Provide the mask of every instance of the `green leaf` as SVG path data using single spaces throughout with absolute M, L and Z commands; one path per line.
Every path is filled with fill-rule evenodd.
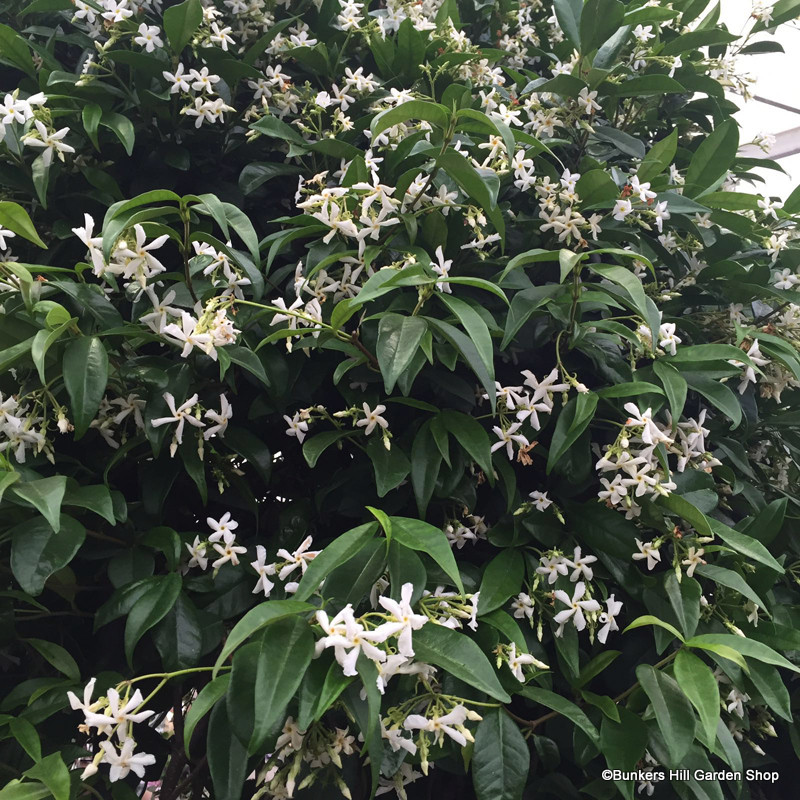
M 65 515 L 61 515 L 58 533 L 54 533 L 50 523 L 43 518 L 22 522 L 7 532 L 12 541 L 11 558 L 11 567 L 15 577 L 24 591 L 36 597 L 43 591 L 46 580 L 55 572 L 68 564 L 82 544 L 86 533 L 85 528 L 75 520 Z
M 448 409 L 441 411 L 438 417 L 444 426 L 457 442 L 479 466 L 489 479 L 490 483 L 494 483 L 491 455 L 491 442 L 486 431 L 477 420 L 466 414 Z
M 200 0 L 186 0 L 178 5 L 165 9 L 163 16 L 164 29 L 171 47 L 174 54 L 179 55 L 188 43 L 203 20 L 203 9 Z
M 128 156 L 132 155 L 135 139 L 135 132 L 133 124 L 128 118 L 115 112 L 108 111 L 104 111 L 100 121 L 101 125 L 111 130 L 117 137 L 122 144 Z
M 62 366 L 64 381 L 71 404 L 76 440 L 84 434 L 95 417 L 106 390 L 108 381 L 108 356 L 104 345 L 99 337 L 89 337 L 83 336 L 72 341 L 65 349 Z
M 619 0 L 586 0 L 580 16 L 579 33 L 581 52 L 587 54 L 598 48 L 613 35 L 622 24 L 625 8 Z
M 225 703 L 219 703 L 214 706 L 211 714 L 208 733 L 207 746 L 208 763 L 214 789 L 215 800 L 241 800 L 242 789 L 247 773 L 247 752 L 245 747 L 234 734 Z
M 740 653 L 736 650 L 728 646 L 723 644 L 699 642 L 693 642 L 690 646 L 696 649 L 707 651 L 727 659 L 738 665 L 742 670 L 749 671 L 748 664 Z
M 525 569 L 525 563 L 522 554 L 515 549 L 509 548 L 502 551 L 490 561 L 485 570 L 481 581 L 478 614 L 482 615 L 487 614 L 502 606 L 509 598 L 519 592 L 524 579 Z
M 172 671 L 191 668 L 197 665 L 203 649 L 203 634 L 201 618 L 195 605 L 186 593 L 181 592 L 174 604 L 163 618 L 153 629 L 153 637 L 165 669 Z
M 306 440 L 303 444 L 303 455 L 309 466 L 313 468 L 324 451 L 333 444 L 347 436 L 349 432 L 337 430 L 335 431 L 326 431 Z
M 70 653 L 64 648 L 56 643 L 40 639 L 30 638 L 24 641 L 35 649 L 41 656 L 60 672 L 74 681 L 79 681 L 81 676 L 79 667 Z
M 376 354 L 383 378 L 386 395 L 391 395 L 398 377 L 410 364 L 419 347 L 422 338 L 427 330 L 427 324 L 423 318 L 392 313 L 387 313 L 379 320 Z
M 579 394 L 570 400 L 559 415 L 553 435 L 547 461 L 546 472 L 548 475 L 588 426 L 594 415 L 599 398 L 597 394 L 589 392 Z
M 647 727 L 640 717 L 621 705 L 618 709 L 620 717 L 620 722 L 614 722 L 607 717 L 602 720 L 600 736 L 600 749 L 611 769 L 632 770 L 643 756 L 648 739 Z
M 714 536 L 718 537 L 735 550 L 743 555 L 768 567 L 778 573 L 783 574 L 784 570 L 762 543 L 745 534 L 733 529 L 721 522 L 707 516 L 683 496 L 672 493 L 666 496 L 659 497 L 658 504 L 669 509 L 691 523 L 699 533 L 705 536 Z
M 750 662 L 749 678 L 756 687 L 766 703 L 774 712 L 787 721 L 792 722 L 791 700 L 788 689 L 775 667 L 758 661 Z
M 443 531 L 421 520 L 394 516 L 390 518 L 394 540 L 411 549 L 426 553 L 437 563 L 452 580 L 460 593 L 464 595 L 464 589 L 457 564 L 449 542 Z
M 715 29 L 697 30 L 680 34 L 664 45 L 661 51 L 661 55 L 670 56 L 678 55 L 707 45 L 720 45 L 727 44 L 737 41 L 738 36 L 723 30 Z
M 294 595 L 295 601 L 305 601 L 316 591 L 322 581 L 335 569 L 357 553 L 374 537 L 377 530 L 377 523 L 371 522 L 356 527 L 338 537 L 325 547 L 310 563 Z
M 388 109 L 375 116 L 370 126 L 372 140 L 385 130 L 395 125 L 414 119 L 423 120 L 444 130 L 448 127 L 450 120 L 450 111 L 444 106 L 430 101 L 420 100 L 411 100 Z
M 675 128 L 669 135 L 654 144 L 648 152 L 637 170 L 637 175 L 642 182 L 648 182 L 662 173 L 673 161 L 677 150 L 678 132 Z
M 499 188 L 499 182 L 493 174 L 494 181 L 490 181 L 487 175 L 479 173 L 465 157 L 453 149 L 449 149 L 437 157 L 436 163 L 439 168 L 444 169 L 460 188 L 482 208 L 500 236 L 503 241 L 505 237 L 505 226 L 502 214 L 497 206 L 497 195 Z M 403 103 L 400 108 L 409 104 Z
M 414 633 L 413 641 L 416 658 L 420 661 L 438 666 L 455 677 L 476 688 L 503 703 L 510 702 L 510 697 L 501 686 L 490 662 L 477 644 L 465 635 L 444 626 L 433 623 L 428 623 Z
M 39 761 L 36 765 L 25 772 L 26 776 L 42 781 L 48 788 L 56 800 L 68 800 L 70 795 L 70 773 L 59 752 L 54 752 Z
M 669 403 L 672 418 L 676 423 L 680 418 L 685 404 L 688 388 L 686 381 L 676 368 L 661 359 L 653 361 L 653 369 L 656 375 L 661 381 Z
M 27 719 L 21 717 L 10 720 L 9 728 L 12 735 L 29 756 L 36 762 L 40 761 L 42 757 L 41 750 L 41 744 L 39 735 L 35 728 Z
M 98 129 L 103 112 L 103 110 L 97 103 L 89 103 L 82 108 L 82 120 L 84 128 L 95 149 L 99 151 Z
M 387 451 L 383 439 L 376 436 L 372 436 L 366 448 L 366 452 L 372 462 L 375 478 L 378 497 L 383 497 L 390 491 L 396 488 L 408 475 L 411 469 L 411 465 L 407 457 L 397 444 Z
M 389 543 L 388 556 L 388 567 L 390 582 L 390 595 L 393 599 L 400 600 L 402 585 L 407 582 L 411 582 L 414 588 L 411 601 L 412 604 L 416 603 L 422 596 L 427 580 L 426 570 L 420 558 L 413 549 L 407 547 L 394 540 Z
M 227 345 L 224 349 L 225 354 L 229 357 L 232 362 L 241 366 L 257 378 L 265 386 L 271 386 L 263 364 L 257 355 L 252 351 L 245 347 L 237 345 Z
M 598 204 L 614 200 L 619 197 L 620 191 L 616 184 L 604 169 L 593 169 L 582 174 L 576 185 L 576 191 L 582 199 L 582 207 L 590 207 L 594 204 Z M 582 260 L 581 254 L 572 253 L 575 258 L 576 262 Z M 564 276 L 562 271 L 561 281 L 563 282 Z M 561 253 L 570 252 L 562 250 Z
M 370 757 L 371 785 L 371 797 L 375 793 L 379 782 L 383 753 L 383 742 L 379 723 L 381 715 L 381 695 L 377 687 L 378 673 L 377 665 L 362 654 L 359 657 L 356 665 L 367 701 L 366 714 L 363 703 L 356 704 L 356 719 L 365 743 L 365 749 Z
M 732 165 L 739 145 L 739 135 L 737 123 L 731 118 L 722 122 L 699 146 L 692 157 L 686 176 L 684 191 L 690 197 L 696 197 L 699 193 L 713 185 L 717 180 L 723 176 Z M 683 35 L 678 39 L 685 39 L 688 35 Z
M 0 201 L 0 226 L 5 227 L 20 236 L 42 248 L 47 250 L 47 246 L 38 235 L 27 211 L 17 203 L 9 201 Z
M 17 497 L 29 503 L 43 515 L 56 534 L 60 529 L 60 511 L 66 488 L 66 476 L 59 475 L 28 482 L 20 483 L 11 487 L 10 492 Z
M 697 566 L 695 571 L 704 577 L 708 578 L 719 584 L 735 590 L 745 597 L 758 605 L 761 609 L 766 609 L 765 603 L 747 583 L 739 573 L 729 569 L 710 564 L 702 565 Z
M 636 97 L 659 96 L 667 94 L 680 94 L 686 92 L 686 88 L 668 75 L 651 74 L 649 75 L 636 76 L 617 84 L 605 84 L 604 89 L 616 97 Z
M 411 481 L 420 518 L 424 518 L 426 509 L 434 491 L 442 460 L 442 455 L 431 431 L 431 420 L 426 420 L 413 440 L 411 455 Z
M 30 76 L 35 78 L 36 74 L 30 50 L 26 40 L 10 27 L 0 23 L 0 57 L 3 61 L 16 67 Z
M 665 394 L 659 387 L 654 384 L 643 381 L 635 381 L 631 382 L 617 384 L 601 390 L 597 392 L 598 397 L 605 398 L 609 398 L 628 397 L 651 393 L 659 395 Z
M 128 614 L 125 630 L 124 643 L 125 655 L 129 665 L 132 665 L 133 653 L 136 645 L 144 634 L 165 617 L 175 603 L 181 590 L 182 580 L 180 576 L 174 573 L 154 578 L 150 589 L 134 603 Z
M 589 684 L 592 679 L 604 671 L 621 653 L 621 651 L 613 650 L 604 650 L 588 662 L 581 670 L 576 681 L 572 684 L 573 688 L 578 689 Z
M 549 690 L 532 686 L 526 686 L 518 692 L 523 696 L 557 712 L 571 721 L 582 730 L 595 745 L 599 747 L 600 735 L 595 726 L 581 709 L 573 702 Z
M 50 788 L 38 782 L 21 782 L 17 779 L 13 779 L 0 790 L 0 800 L 43 800 L 52 796 Z
M 188 757 L 189 747 L 193 733 L 197 725 L 225 693 L 230 681 L 230 673 L 225 673 L 217 677 L 204 686 L 189 707 L 184 723 L 184 748 Z
M 530 757 L 528 746 L 517 725 L 503 709 L 497 708 L 486 711 L 475 733 L 475 742 L 471 767 L 473 785 L 477 800 L 521 800 L 528 776 Z
M 727 646 L 748 658 L 752 658 L 764 663 L 788 669 L 800 674 L 800 667 L 795 665 L 764 643 L 752 639 L 731 634 L 702 634 L 686 641 L 686 645 L 695 647 L 712 644 Z
M 238 185 L 243 194 L 247 195 L 257 190 L 260 186 L 276 177 L 299 174 L 300 169 L 297 165 L 269 162 L 254 162 L 246 164 L 239 176 Z
M 66 330 L 74 325 L 76 319 L 72 318 L 70 320 L 58 326 L 52 330 L 39 330 L 33 338 L 30 349 L 31 351 L 31 357 L 37 370 L 41 383 L 46 385 L 45 370 L 45 360 L 47 353 L 52 345 L 57 341 Z
M 465 332 L 472 341 L 485 368 L 490 379 L 494 381 L 494 354 L 491 336 L 485 321 L 477 311 L 468 303 L 463 300 L 444 293 L 438 293 L 436 295 L 459 320 Z
M 248 750 L 251 754 L 258 753 L 274 724 L 282 719 L 287 705 L 297 690 L 314 655 L 314 637 L 307 621 L 301 617 L 296 616 L 277 621 L 262 640 L 257 659 L 257 670 L 255 686 L 255 726 Z
M 315 607 L 295 599 L 293 600 L 270 600 L 264 602 L 247 612 L 236 624 L 229 634 L 215 663 L 213 674 L 215 678 L 219 669 L 232 653 L 244 642 L 260 630 L 280 620 L 313 611 Z M 327 548 L 314 561 L 322 557 Z M 315 589 L 319 581 L 313 585 Z M 340 537 L 333 544 L 344 537 Z
M 641 627 L 650 625 L 662 627 L 671 633 L 683 643 L 685 640 L 681 633 L 672 625 L 651 615 L 643 615 L 638 617 L 627 626 L 623 631 L 623 634 L 630 630 Z
M 562 292 L 562 287 L 555 284 L 537 286 L 517 292 L 512 299 L 510 310 L 507 316 L 503 339 L 499 349 L 504 350 L 535 311 L 548 303 L 558 294 Z M 514 259 L 511 260 L 503 275 L 507 274 Z M 558 254 L 551 260 L 558 260 Z
M 555 15 L 559 25 L 566 36 L 579 50 L 581 50 L 580 25 L 583 6 L 582 0 L 554 0 L 553 5 Z
M 719 692 L 717 683 L 712 671 L 702 660 L 687 649 L 683 648 L 677 654 L 674 664 L 674 674 L 679 686 L 695 708 L 699 716 L 706 744 L 713 744 L 720 716 Z
M 691 704 L 674 679 L 648 664 L 640 664 L 636 669 L 637 678 L 648 697 L 671 758 L 669 766 L 677 768 L 685 757 L 694 739 L 696 719 Z
M 640 279 L 631 271 L 621 266 L 589 263 L 588 265 L 591 270 L 610 281 L 622 287 L 630 296 L 634 308 L 647 322 L 652 332 L 653 340 L 657 342 L 660 318 L 655 307 L 646 295 Z
M 700 608 L 700 600 L 702 589 L 699 582 L 685 575 L 679 583 L 674 573 L 670 571 L 665 580 L 665 591 L 671 606 L 680 624 L 685 636 L 690 637 L 694 635 L 699 620 Z
M 105 484 L 86 486 L 72 486 L 68 487 L 63 500 L 63 505 L 78 507 L 88 509 L 102 517 L 112 526 L 116 525 L 116 518 L 114 514 L 114 503 L 109 489 Z
M 683 375 L 689 387 L 703 396 L 715 407 L 724 413 L 733 423 L 734 428 L 738 427 L 742 419 L 742 408 L 737 396 L 728 386 L 700 373 L 685 371 Z

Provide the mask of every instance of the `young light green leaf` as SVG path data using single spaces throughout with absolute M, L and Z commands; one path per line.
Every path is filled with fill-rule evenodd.
M 15 484 L 10 490 L 11 494 L 33 506 L 43 515 L 56 534 L 60 529 L 60 511 L 66 488 L 66 476 L 58 475 L 47 478 Z

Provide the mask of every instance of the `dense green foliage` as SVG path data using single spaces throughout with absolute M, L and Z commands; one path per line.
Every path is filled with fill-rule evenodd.
M 798 499 L 800 452 L 800 248 L 795 247 L 800 191 L 780 202 L 761 193 L 759 170 L 781 166 L 743 153 L 726 88 L 747 96 L 750 81 L 736 72 L 736 55 L 776 51 L 767 28 L 797 17 L 800 1 L 757 4 L 745 35 L 728 33 L 707 0 L 434 0 L 357 3 L 346 0 L 135 0 L 0 0 L 0 671 L 0 799 L 157 796 L 163 798 L 475 797 L 479 800 L 588 797 L 735 798 L 781 791 L 760 779 L 700 780 L 694 770 L 796 771 L 800 737 L 793 718 L 800 647 Z

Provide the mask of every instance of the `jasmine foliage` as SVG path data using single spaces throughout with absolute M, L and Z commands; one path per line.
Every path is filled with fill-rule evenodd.
M 657 780 L 664 769 L 795 768 L 799 738 L 794 719 L 800 556 L 792 525 L 798 510 L 800 267 L 797 191 L 783 201 L 764 194 L 759 170 L 781 167 L 751 154 L 770 137 L 741 142 L 729 93 L 748 99 L 753 81 L 737 70 L 737 55 L 779 50 L 768 33 L 798 14 L 797 2 L 757 3 L 742 35 L 718 25 L 719 9 L 698 0 L 292 1 L 0 0 L 0 534 L 4 691 L 0 709 L 1 798 L 127 797 L 149 791 L 161 798 L 473 797 L 740 797 L 748 783 Z M 639 780 L 602 781 L 606 768 L 640 772 Z

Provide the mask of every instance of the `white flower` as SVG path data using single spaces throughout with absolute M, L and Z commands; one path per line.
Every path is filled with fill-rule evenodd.
M 334 647 L 334 656 L 342 668 L 344 676 L 354 676 L 358 674 L 355 665 L 359 654 L 362 653 L 372 661 L 385 662 L 387 657 L 384 651 L 376 647 L 374 643 L 380 643 L 386 640 L 386 633 L 377 631 L 367 631 L 353 616 L 352 607 L 348 604 L 344 610 L 331 621 L 331 628 L 338 621 L 334 632 L 317 642 L 316 648 L 318 652 L 328 647 Z M 323 612 L 317 612 L 317 618 L 323 626 L 327 619 Z
M 595 599 L 583 600 L 587 589 L 583 581 L 576 584 L 572 599 L 562 590 L 556 590 L 553 597 L 568 606 L 568 608 L 556 614 L 554 620 L 559 626 L 559 632 L 563 632 L 563 627 L 570 618 L 578 631 L 582 631 L 586 626 L 584 611 L 589 612 L 599 611 L 602 607 Z
M 656 193 L 650 190 L 650 182 L 640 183 L 638 175 L 632 175 L 629 181 L 631 188 L 632 194 L 638 196 L 642 202 L 647 203 L 656 197 Z
M 443 251 L 441 245 L 436 248 L 435 253 L 438 264 L 432 264 L 432 270 L 441 278 L 446 280 L 436 281 L 436 288 L 445 293 L 452 293 L 449 282 L 445 279 L 449 277 L 449 271 L 452 265 L 452 260 L 444 260 Z
M 204 571 L 207 567 L 208 559 L 206 556 L 206 544 L 200 541 L 200 537 L 196 535 L 192 544 L 185 543 L 185 545 L 191 556 L 190 560 L 188 563 L 188 569 L 198 565 Z
M 588 565 L 597 561 L 597 557 L 589 555 L 582 557 L 581 547 L 577 545 L 574 549 L 573 560 L 566 559 L 566 564 L 573 569 L 570 579 L 573 583 L 582 575 L 588 581 L 593 580 L 593 570 Z
M 633 554 L 632 557 L 635 560 L 647 559 L 647 569 L 650 570 L 654 569 L 657 563 L 661 561 L 661 555 L 658 549 L 653 547 L 653 541 L 643 543 L 637 538 L 635 539 L 639 552 Z
M 642 413 L 634 403 L 626 403 L 623 408 L 631 415 L 625 422 L 625 427 L 642 427 L 641 437 L 643 442 L 648 445 L 653 445 L 661 442 L 668 443 L 673 442 L 657 426 L 652 417 L 652 409 L 648 408 Z
M 375 409 L 371 410 L 365 401 L 362 405 L 365 418 L 357 421 L 356 426 L 361 427 L 365 427 L 365 434 L 370 435 L 374 430 L 376 425 L 384 429 L 388 429 L 388 422 L 381 416 L 386 409 L 386 406 L 382 404 L 376 405 Z
M 84 688 L 82 702 L 78 699 L 74 692 L 68 690 L 67 694 L 72 710 L 81 710 L 85 714 L 92 713 L 92 708 L 93 704 L 91 700 L 97 678 L 91 678 Z
M 543 555 L 540 559 L 540 566 L 536 568 L 536 573 L 548 576 L 548 583 L 552 585 L 555 583 L 559 575 L 566 576 L 568 572 L 568 562 L 562 555 L 557 555 L 549 558 Z
M 16 234 L 0 225 L 0 250 L 7 250 L 8 248 L 7 239 L 14 238 Z
M 663 233 L 663 221 L 670 219 L 671 215 L 667 209 L 668 205 L 667 200 L 659 203 L 652 209 L 656 218 L 655 223 L 660 233 Z
M 534 393 L 531 402 L 536 403 L 540 401 L 547 402 L 552 408 L 552 394 L 559 392 L 567 392 L 569 388 L 569 383 L 555 383 L 559 378 L 559 373 L 558 368 L 554 368 L 540 383 L 536 377 L 530 370 L 524 370 L 520 372 L 525 378 L 524 384 L 533 389 Z
M 412 644 L 412 631 L 420 629 L 428 620 L 426 616 L 413 613 L 410 603 L 414 588 L 412 583 L 408 582 L 402 585 L 400 602 L 383 596 L 378 599 L 379 604 L 394 617 L 394 622 L 389 622 L 390 635 L 397 637 L 398 645 L 398 651 L 401 655 L 409 658 L 415 656 Z
M 201 92 L 206 92 L 210 94 L 215 94 L 214 85 L 220 81 L 220 76 L 214 74 L 210 74 L 208 67 L 204 67 L 199 71 L 193 68 L 188 74 L 188 79 L 193 80 L 191 87 L 194 91 Z
M 187 422 L 191 425 L 198 428 L 205 427 L 204 423 L 193 415 L 192 411 L 198 402 L 198 395 L 194 394 L 181 405 L 176 408 L 174 396 L 168 392 L 164 392 L 163 397 L 167 404 L 172 416 L 155 419 L 151 421 L 151 425 L 155 428 L 165 424 L 176 424 L 176 428 L 174 434 L 174 442 L 179 445 L 182 441 L 184 426 Z M 174 455 L 175 447 L 171 448 L 171 454 Z
M 681 565 L 688 566 L 687 573 L 688 577 L 692 577 L 697 566 L 706 563 L 702 557 L 705 552 L 704 548 L 696 549 L 692 546 L 688 550 L 686 559 L 682 560 Z
M 38 139 L 32 132 L 22 138 L 25 145 L 44 149 L 43 156 L 43 163 L 45 167 L 50 167 L 54 153 L 64 162 L 64 153 L 74 153 L 75 149 L 62 141 L 71 130 L 67 127 L 49 133 L 46 126 L 39 120 L 34 120 L 34 124 L 39 135 Z
M 499 440 L 490 447 L 492 453 L 505 445 L 509 460 L 513 460 L 514 455 L 513 450 L 513 442 L 517 442 L 521 446 L 526 447 L 530 444 L 528 440 L 524 435 L 517 433 L 521 425 L 520 421 L 511 424 L 508 428 L 504 430 L 497 426 L 493 426 L 493 431 Z
M 160 29 L 156 26 L 149 26 L 145 23 L 140 23 L 138 30 L 139 35 L 134 37 L 133 41 L 144 48 L 147 53 L 153 52 L 156 47 L 163 47 L 163 40 L 159 37 Z
M 630 200 L 621 198 L 617 200 L 613 208 L 613 217 L 615 220 L 622 221 L 633 211 Z
M 269 576 L 275 574 L 275 568 L 274 564 L 266 564 L 266 549 L 261 545 L 256 545 L 257 560 L 251 563 L 251 567 L 256 571 L 259 577 L 258 581 L 251 593 L 257 593 L 263 590 L 265 597 L 269 597 L 270 592 L 274 587 L 274 583 L 269 580 Z
M 302 419 L 298 411 L 291 417 L 285 415 L 283 417 L 288 426 L 286 431 L 286 435 L 296 437 L 300 443 L 302 443 L 306 435 L 308 428 L 308 422 Z
M 234 41 L 230 34 L 233 30 L 229 27 L 220 28 L 217 22 L 211 22 L 211 33 L 209 37 L 210 41 L 220 46 L 222 50 L 227 52 L 229 44 L 234 44 Z
M 538 511 L 544 511 L 554 502 L 549 499 L 546 492 L 534 491 L 528 494 L 533 501 L 535 506 Z
M 106 10 L 101 16 L 110 23 L 120 22 L 132 16 L 134 11 L 128 8 L 128 0 L 105 0 L 103 4 Z
M 659 329 L 659 346 L 672 355 L 676 355 L 676 345 L 681 343 L 682 339 L 675 335 L 676 323 L 662 323 Z
M 750 696 L 741 692 L 734 687 L 726 697 L 726 710 L 730 713 L 734 714 L 744 719 L 744 704 L 750 700 Z
M 143 704 L 143 697 L 141 691 L 137 689 L 126 701 L 122 702 L 116 689 L 110 687 L 107 692 L 108 705 L 104 714 L 92 713 L 86 713 L 86 724 L 93 727 L 97 727 L 101 734 L 113 727 L 127 722 L 132 723 L 140 723 L 151 716 L 156 712 L 147 710 L 137 712 L 136 709 Z
M 223 543 L 214 543 L 213 547 L 221 556 L 212 563 L 212 568 L 216 570 L 224 564 L 229 562 L 236 567 L 239 563 L 238 556 L 247 552 L 247 548 L 236 544 L 235 535 L 227 531 L 223 536 Z
M 211 543 L 220 541 L 226 533 L 231 533 L 238 528 L 238 522 L 231 518 L 231 512 L 225 512 L 218 521 L 208 516 L 206 521 L 212 532 L 208 538 Z
M 232 405 L 228 401 L 224 394 L 220 394 L 220 411 L 218 412 L 212 409 L 206 410 L 204 417 L 209 419 L 216 424 L 206 430 L 203 434 L 205 441 L 216 435 L 223 437 L 229 422 L 233 415 Z
M 633 30 L 632 32 L 634 36 L 640 43 L 644 44 L 656 35 L 652 33 L 653 27 L 652 25 L 645 26 L 638 24 Z
M 548 669 L 547 665 L 540 661 L 530 654 L 524 653 L 517 653 L 516 648 L 516 644 L 512 642 L 508 658 L 508 665 L 514 675 L 522 683 L 525 679 L 523 671 L 523 666 L 528 665 L 533 665 L 540 669 Z
M 164 326 L 163 335 L 175 340 L 179 343 L 183 343 L 181 357 L 187 358 L 194 348 L 198 348 L 215 360 L 217 356 L 213 343 L 213 337 L 209 332 L 196 333 L 199 321 L 187 312 L 181 311 L 181 324 L 171 323 Z
M 436 715 L 430 718 L 417 714 L 408 715 L 403 724 L 405 730 L 421 730 L 434 733 L 436 743 L 441 744 L 445 734 L 457 742 L 461 747 L 465 747 L 468 741 L 464 724 L 467 718 L 467 708 L 459 704 L 449 713 L 440 717 Z
M 292 572 L 298 567 L 302 568 L 300 573 L 305 574 L 309 562 L 315 558 L 320 551 L 308 551 L 311 545 L 313 540 L 311 536 L 307 536 L 297 549 L 291 553 L 287 550 L 282 548 L 277 551 L 277 556 L 283 559 L 289 563 L 280 570 L 279 577 L 282 582 Z
M 144 777 L 145 767 L 154 764 L 156 760 L 154 755 L 144 753 L 134 754 L 135 741 L 129 737 L 123 741 L 119 752 L 109 740 L 99 743 L 104 752 L 103 762 L 111 765 L 109 775 L 110 781 L 113 782 L 124 779 L 132 771 L 140 778 Z
M 525 617 L 532 619 L 534 608 L 532 601 L 529 595 L 525 593 L 520 593 L 511 605 L 514 610 L 514 617 L 518 619 Z
M 589 91 L 588 87 L 583 87 L 580 91 L 579 95 L 577 99 L 579 105 L 586 114 L 593 114 L 595 110 L 600 110 L 600 105 L 595 101 L 598 94 L 598 91 Z
M 163 77 L 171 84 L 170 89 L 170 94 L 175 94 L 179 92 L 188 93 L 191 87 L 189 81 L 191 75 L 185 73 L 185 67 L 183 63 L 179 63 L 174 74 L 166 71 L 162 72 Z
M 605 644 L 609 633 L 613 631 L 618 631 L 619 628 L 616 622 L 616 617 L 622 609 L 623 603 L 615 600 L 615 595 L 611 594 L 605 601 L 606 609 L 599 617 L 599 622 L 604 626 L 597 632 L 597 639 L 603 644 Z

